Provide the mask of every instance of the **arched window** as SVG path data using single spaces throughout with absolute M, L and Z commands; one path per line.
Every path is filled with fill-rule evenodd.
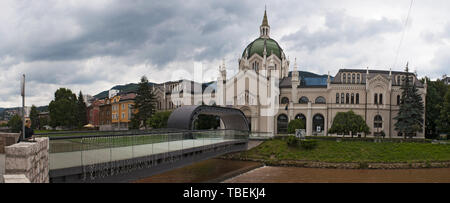
M 359 84 L 361 80 L 360 79 L 360 74 L 357 74 L 357 83 Z
M 397 105 L 400 105 L 400 95 L 397 95 Z
M 295 117 L 295 119 L 301 119 L 305 121 L 306 121 L 306 116 L 305 115 L 300 113 L 301 114 L 297 114 Z
M 320 96 L 321 97 L 317 97 L 315 101 L 316 104 L 326 104 L 326 99 L 324 97 Z
M 383 94 L 379 94 L 379 104 L 383 104 Z
M 378 104 L 378 94 L 375 93 L 374 96 L 374 104 Z
M 374 119 L 374 128 L 382 128 L 382 123 L 383 121 L 381 116 L 380 115 L 376 115 Z
M 347 75 L 347 83 L 351 83 L 351 75 L 349 72 Z
M 355 73 L 353 73 L 352 76 L 352 83 L 355 83 Z
M 310 101 L 309 100 L 307 97 L 303 96 L 299 99 L 299 103 L 302 104 L 306 104 Z
M 356 104 L 359 104 L 359 93 L 356 93 Z
M 317 132 L 318 133 L 323 132 L 324 128 L 324 117 L 320 114 L 316 114 L 313 118 L 313 132 Z
M 342 76 L 343 80 L 343 83 L 346 83 L 346 75 L 347 74 L 343 73 L 343 78 Z
M 344 93 L 341 93 L 341 104 L 342 104 L 346 103 L 344 101 Z
M 283 97 L 281 101 L 281 104 L 289 104 L 289 99 L 287 97 Z
M 282 114 L 278 116 L 277 121 L 277 133 L 287 133 L 288 119 L 288 117 L 284 114 Z
M 296 121 L 298 119 L 303 120 L 304 123 L 306 128 L 306 116 L 305 115 L 300 113 L 301 114 L 297 114 L 295 117 Z
M 350 100 L 349 102 L 350 98 L 350 94 L 348 92 L 346 95 L 346 104 L 349 104 Z
M 339 104 L 339 93 L 336 93 L 336 104 Z
M 351 104 L 354 104 L 354 93 L 352 93 L 351 96 Z

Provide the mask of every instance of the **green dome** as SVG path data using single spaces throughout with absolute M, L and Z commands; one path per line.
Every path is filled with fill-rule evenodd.
M 252 56 L 256 53 L 262 57 L 263 57 L 264 47 L 265 44 L 266 46 L 266 50 L 267 56 L 269 56 L 273 53 L 274 54 L 280 59 L 283 52 L 282 48 L 280 47 L 276 41 L 270 38 L 264 39 L 266 38 L 258 38 L 248 45 L 244 51 L 242 55 L 242 57 L 244 57 L 248 49 L 248 57 Z

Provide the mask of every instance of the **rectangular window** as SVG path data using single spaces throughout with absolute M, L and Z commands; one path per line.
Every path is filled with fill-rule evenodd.
M 354 93 L 352 93 L 351 96 L 351 104 L 354 104 Z
M 339 93 L 336 93 L 336 104 L 339 104 Z
M 357 93 L 356 96 L 356 104 L 359 104 L 359 93 Z
M 379 104 L 383 104 L 383 94 L 380 94 L 379 97 Z
M 341 104 L 344 104 L 345 103 L 344 98 L 344 93 L 341 93 Z
M 374 97 L 374 104 L 378 104 L 378 94 L 375 94 Z

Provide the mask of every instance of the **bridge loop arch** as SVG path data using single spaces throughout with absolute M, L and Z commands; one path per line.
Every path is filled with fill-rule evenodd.
M 221 107 L 217 106 L 195 105 L 185 105 L 187 106 L 182 106 L 174 110 L 171 114 L 168 120 L 167 126 L 168 128 L 188 130 L 194 130 L 194 122 L 200 114 L 208 115 L 212 115 L 219 116 L 223 123 L 226 129 L 231 130 L 250 131 L 248 121 L 244 114 L 241 110 L 233 108 Z

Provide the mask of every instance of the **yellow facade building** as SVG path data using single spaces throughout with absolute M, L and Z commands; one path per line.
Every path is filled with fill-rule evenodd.
M 134 103 L 135 105 L 135 101 L 136 93 L 128 93 L 124 94 L 118 94 L 110 98 L 111 108 L 111 116 L 112 129 L 117 130 L 128 130 L 131 120 L 133 112 L 134 114 L 133 107 Z

